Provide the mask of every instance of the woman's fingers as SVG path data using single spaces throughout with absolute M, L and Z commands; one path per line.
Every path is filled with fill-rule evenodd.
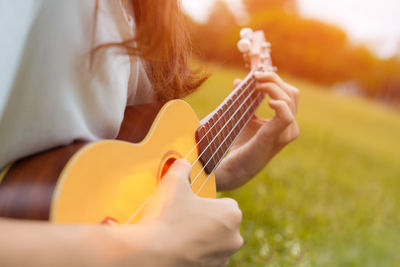
M 276 114 L 276 115 L 272 120 L 271 122 L 273 131 L 276 132 L 281 132 L 285 129 L 292 123 L 295 121 L 295 117 L 291 110 L 286 102 L 282 100 L 278 100 L 270 99 L 268 103 L 269 103 L 270 107 L 275 110 Z
M 283 100 L 287 102 L 294 113 L 297 113 L 298 104 L 299 96 L 299 90 L 283 81 L 276 73 L 272 72 L 255 72 L 254 76 L 257 82 L 257 89 L 264 91 L 268 93 L 272 99 L 279 100 Z M 236 88 L 243 81 L 239 79 L 235 79 L 233 87 Z
M 299 96 L 299 90 L 296 88 L 288 84 L 281 79 L 280 76 L 273 72 L 256 72 L 254 76 L 259 83 L 273 83 L 275 84 L 293 100 L 293 104 L 294 110 L 296 113 L 297 111 Z
M 264 82 L 262 83 L 258 83 L 256 88 L 259 90 L 266 92 L 272 99 L 277 100 L 282 100 L 286 102 L 292 110 L 294 112 L 296 111 L 296 107 L 294 99 L 291 98 L 278 84 L 271 82 Z
M 272 82 L 277 84 L 281 87 L 286 91 L 288 95 L 293 96 L 294 96 L 295 91 L 293 86 L 291 86 L 282 80 L 279 75 L 274 72 L 255 72 L 254 76 L 258 82 Z

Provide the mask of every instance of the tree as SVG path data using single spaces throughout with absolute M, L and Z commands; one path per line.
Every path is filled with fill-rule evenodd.
M 195 48 L 199 49 L 202 57 L 206 59 L 219 59 L 230 58 L 227 54 L 227 47 L 231 46 L 230 42 L 227 43 L 227 33 L 232 31 L 232 29 L 238 27 L 237 24 L 236 19 L 223 1 L 217 0 L 206 24 L 191 24 L 191 30 L 192 40 Z
M 243 0 L 244 5 L 246 6 L 247 10 L 250 14 L 252 14 L 256 12 L 265 10 L 273 8 L 281 9 L 285 11 L 286 12 L 297 12 L 298 8 L 297 7 L 297 1 L 295 0 Z
M 344 30 L 336 26 L 313 19 L 303 18 L 297 11 L 295 0 L 243 0 L 250 13 L 251 18 L 247 26 L 257 30 L 263 30 L 267 38 L 272 44 L 272 56 L 274 64 L 279 68 L 280 73 L 286 73 L 326 85 L 332 85 L 343 82 L 352 81 L 363 88 L 365 94 L 371 97 L 383 99 L 390 103 L 393 99 L 397 99 L 400 106 L 400 60 L 397 56 L 390 59 L 381 59 L 365 46 L 352 43 Z M 194 46 L 198 48 L 202 59 L 216 61 L 222 63 L 243 66 L 243 60 L 236 47 L 241 26 L 237 25 L 236 19 L 226 6 L 225 2 L 217 1 L 207 23 L 198 25 L 192 22 L 191 27 Z

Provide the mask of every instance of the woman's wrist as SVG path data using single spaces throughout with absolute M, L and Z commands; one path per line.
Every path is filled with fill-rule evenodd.
M 215 174 L 216 181 L 217 191 L 226 191 L 233 190 L 241 186 L 241 185 L 246 182 L 241 182 L 244 180 L 249 180 L 245 178 L 248 176 L 248 175 L 246 170 L 243 170 L 231 171 L 227 165 L 226 162 L 222 162 L 222 164 L 216 169 Z
M 157 246 L 157 240 L 155 240 L 155 235 L 158 230 L 156 225 L 150 223 L 148 224 L 137 224 L 122 226 L 97 226 L 93 232 L 90 243 L 93 243 L 92 259 L 96 266 L 102 266 L 106 267 L 111 266 L 124 266 L 128 265 L 137 266 L 154 266 L 154 261 L 161 258 L 160 257 Z
M 170 266 L 171 258 L 168 252 L 168 246 L 163 244 L 165 231 L 159 223 L 139 223 L 131 225 L 121 226 L 99 226 L 97 230 L 99 232 L 96 234 L 95 241 L 97 239 L 96 248 L 93 255 L 101 255 L 101 258 L 96 259 L 98 266 L 123 266 L 127 265 L 138 266 Z

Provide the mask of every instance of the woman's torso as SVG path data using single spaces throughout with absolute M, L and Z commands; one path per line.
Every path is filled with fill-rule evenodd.
M 47 0 L 37 1 L 31 0 L 20 3 L 9 4 L 0 13 L 3 21 L 0 25 L 0 31 L 7 41 L 0 44 L 0 56 L 5 59 L 0 64 L 3 78 L 0 82 L 0 168 L 12 161 L 56 146 L 67 145 L 76 140 L 94 140 L 114 138 L 118 133 L 126 105 L 150 102 L 155 98 L 143 66 L 140 60 L 117 52 L 114 48 L 102 50 L 94 56 L 92 69 L 90 70 L 90 53 L 93 47 L 100 44 L 125 41 L 133 37 L 134 24 L 129 11 L 118 1 L 99 0 L 98 5 L 96 25 L 95 18 L 96 0 L 85 1 L 75 0 Z

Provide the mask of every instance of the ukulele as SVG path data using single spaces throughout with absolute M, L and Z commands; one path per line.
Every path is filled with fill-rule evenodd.
M 194 193 L 201 197 L 216 198 L 216 186 L 214 172 L 232 145 L 255 113 L 266 94 L 255 89 L 256 82 L 253 76 L 254 71 L 261 69 L 274 72 L 270 55 L 270 44 L 265 39 L 263 32 L 245 28 L 240 31 L 241 38 L 238 47 L 251 71 L 247 76 L 217 108 L 200 122 L 193 110 L 184 100 L 173 100 L 163 104 L 150 104 L 127 107 L 120 131 L 116 140 L 105 140 L 94 142 L 79 142 L 65 147 L 61 147 L 22 159 L 6 167 L 0 175 L 0 216 L 24 219 L 49 220 L 54 223 L 79 223 L 96 224 L 104 222 L 113 222 L 119 224 L 133 223 L 140 219 L 140 212 L 150 199 L 158 184 L 170 166 L 176 159 L 185 158 L 192 164 L 192 172 L 189 182 Z

